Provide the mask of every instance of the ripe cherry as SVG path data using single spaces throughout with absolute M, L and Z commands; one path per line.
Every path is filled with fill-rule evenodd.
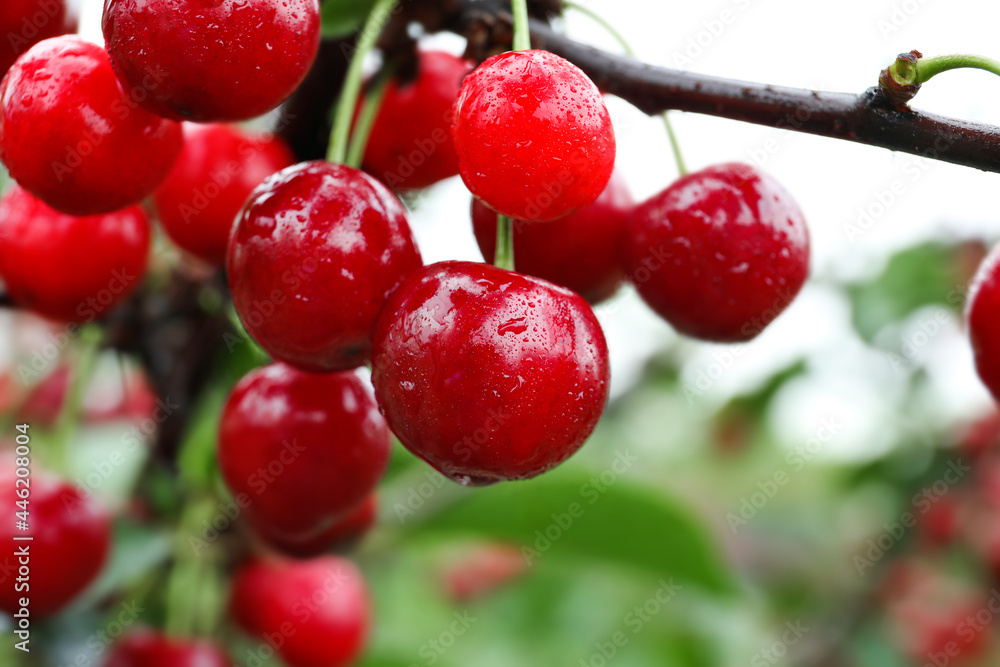
M 150 240 L 148 220 L 141 207 L 135 207 L 108 214 L 78 217 L 58 212 L 15 185 L 0 200 L 0 272 L 9 295 L 18 304 L 52 319 L 79 322 L 89 322 L 104 315 L 133 291 L 141 282 L 146 271 Z
M 103 375 L 94 374 L 87 384 L 82 401 L 82 422 L 87 423 L 98 423 L 119 420 L 141 421 L 152 417 L 157 406 L 149 381 L 141 367 L 128 366 Z M 50 427 L 55 424 L 62 410 L 72 374 L 72 367 L 67 364 L 59 367 L 48 375 L 32 389 L 18 412 L 18 421 Z
M 606 186 L 614 167 L 616 143 L 611 121 L 599 89 L 577 66 L 547 51 L 528 50 L 500 54 L 489 59 L 465 78 L 455 109 L 453 131 L 461 176 L 472 193 L 493 209 L 508 216 L 526 220 L 554 220 L 594 202 Z
M 279 539 L 305 542 L 322 534 L 359 507 L 372 492 L 387 466 L 390 449 L 390 434 L 370 392 L 355 373 L 310 374 L 279 363 L 252 371 L 236 385 L 223 411 L 219 441 L 219 465 L 233 496 L 245 495 L 249 500 L 247 516 L 267 534 Z
M 980 378 L 996 400 L 1000 401 L 1000 245 L 997 245 L 980 266 L 969 292 L 967 303 L 967 316 L 969 324 L 969 334 L 974 354 L 976 368 Z
M 378 322 L 375 338 L 373 380 L 379 405 L 391 428 L 407 448 L 448 477 L 463 484 L 476 485 L 533 477 L 563 462 L 581 446 L 595 426 L 607 402 L 609 386 L 608 352 L 603 333 L 590 307 L 578 295 L 540 279 L 512 273 L 489 265 L 465 262 L 445 262 L 428 266 L 407 280 L 391 298 Z
M 376 495 L 372 494 L 361 506 L 333 524 L 318 535 L 302 540 L 269 535 L 258 526 L 266 543 L 283 554 L 300 558 L 312 558 L 334 549 L 343 550 L 354 546 L 372 527 L 376 520 L 378 504 Z
M 208 262 L 220 266 L 224 264 L 230 233 L 236 217 L 251 192 L 269 176 L 295 163 L 292 153 L 278 136 L 250 134 L 234 126 L 219 124 L 200 125 L 186 122 L 184 126 L 184 145 L 170 173 L 154 194 L 154 201 L 160 220 L 168 235 L 179 247 Z
M 452 111 L 464 76 L 472 69 L 469 63 L 446 52 L 422 50 L 419 54 L 419 69 L 417 79 L 400 87 L 395 80 L 389 84 L 371 132 L 364 156 L 364 168 L 393 188 L 400 189 L 423 188 L 444 179 L 458 174 L 458 161 L 451 134 Z
M 370 624 L 370 606 L 367 588 L 360 572 L 351 562 L 331 555 L 307 561 L 267 560 L 254 560 L 243 566 L 234 577 L 230 605 L 231 612 L 238 625 L 251 635 L 262 638 L 281 638 L 281 643 L 271 640 L 284 662 L 290 667 L 343 667 L 353 662 L 363 650 Z
M 76 215 L 89 215 L 114 211 L 136 204 L 152 192 L 168 172 L 181 147 L 181 125 L 153 115 L 138 106 L 132 93 L 126 95 L 114 74 L 104 50 L 73 35 L 42 41 L 19 58 L 0 85 L 0 157 L 14 179 L 23 187 L 57 210 Z
M 318 0 L 222 0 L 177 2 L 173 0 L 106 0 L 103 18 L 103 31 L 112 64 L 127 86 L 145 91 L 141 103 L 148 109 L 166 118 L 204 122 L 245 120 L 269 112 L 288 98 L 306 75 L 315 58 L 321 37 Z
M 330 371 L 357 367 L 369 360 L 374 323 L 388 296 L 404 279 L 422 265 L 402 204 L 385 186 L 360 170 L 320 161 L 296 165 L 274 175 L 253 192 L 238 219 L 230 243 L 227 261 L 228 276 L 236 310 L 251 336 L 276 359 L 310 371 Z
M 67 9 L 67 0 L 5 0 L 0 6 L 0 35 L 4 36 L 5 48 L 0 48 L 0 78 L 13 64 L 17 57 L 39 41 L 76 31 L 75 18 Z
M 515 271 L 542 278 L 575 291 L 591 303 L 597 303 L 613 295 L 624 278 L 618 252 L 625 219 L 634 204 L 622 177 L 615 172 L 601 196 L 592 204 L 566 217 L 547 222 L 513 221 Z M 475 235 L 484 258 L 491 262 L 495 254 L 497 214 L 477 199 L 473 199 L 472 214 Z
M 18 482 L 11 462 L 17 461 L 11 452 L 5 452 L 5 465 L 0 473 L 0 510 L 5 518 L 0 524 L 0 539 L 7 544 L 30 544 L 30 574 L 27 590 L 16 591 L 11 577 L 0 589 L 0 610 L 11 614 L 20 608 L 19 599 L 28 597 L 31 616 L 48 616 L 62 609 L 95 579 L 105 563 L 111 543 L 111 527 L 108 515 L 96 498 L 69 484 L 41 472 L 35 467 L 28 483 Z M 19 488 L 31 491 L 28 518 L 29 529 L 23 531 L 15 529 L 16 513 L 24 509 L 17 505 Z M 32 542 L 13 542 L 14 536 L 33 536 Z
M 647 304 L 682 334 L 717 342 L 747 341 L 755 337 L 791 303 L 808 275 L 809 235 L 802 213 L 787 191 L 768 175 L 749 165 L 732 163 L 713 166 L 680 179 L 660 193 L 636 207 L 627 222 L 622 256 L 630 278 Z
M 103 667 L 230 667 L 231 663 L 221 648 L 207 641 L 173 639 L 157 632 L 145 628 L 131 632 L 115 644 Z

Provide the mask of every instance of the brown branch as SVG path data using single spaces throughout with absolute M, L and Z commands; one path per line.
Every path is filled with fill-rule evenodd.
M 611 54 L 560 35 L 543 21 L 531 20 L 532 46 L 557 53 L 579 66 L 592 78 L 601 90 L 624 99 L 649 115 L 669 110 L 681 110 L 856 142 L 945 161 L 986 171 L 1000 172 L 1000 127 L 897 108 L 875 87 L 860 94 L 831 93 L 775 86 L 716 77 L 649 65 L 627 57 Z M 472 49 L 484 54 L 509 35 L 511 16 L 492 2 L 466 2 L 451 24 L 469 36 Z

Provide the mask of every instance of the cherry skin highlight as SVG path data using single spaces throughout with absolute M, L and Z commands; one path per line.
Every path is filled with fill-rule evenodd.
M 126 86 L 146 91 L 140 101 L 147 109 L 165 118 L 206 122 L 246 120 L 266 113 L 285 101 L 305 77 L 316 56 L 320 38 L 319 0 L 184 0 L 106 0 L 103 18 L 103 32 L 112 64 Z
M 279 363 L 252 371 L 237 384 L 224 407 L 220 428 L 218 457 L 222 474 L 234 496 L 247 495 L 253 502 L 246 510 L 251 522 L 265 533 L 283 541 L 306 542 L 323 534 L 360 507 L 373 492 L 387 465 L 390 449 L 390 434 L 373 398 L 360 379 L 353 372 L 310 374 Z
M 22 486 L 15 487 L 14 453 L 9 451 L 4 453 L 5 465 L 0 474 L 0 509 L 8 519 L 0 523 L 0 537 L 6 544 L 21 544 L 12 541 L 15 536 L 31 535 L 34 539 L 30 543 L 31 571 L 28 591 L 16 591 L 13 585 L 0 587 L 0 610 L 11 615 L 20 608 L 19 599 L 28 596 L 31 617 L 49 616 L 65 607 L 95 579 L 106 562 L 111 542 L 111 527 L 108 514 L 97 499 L 74 486 L 34 469 L 30 480 L 29 531 L 15 530 L 15 512 L 24 510 L 15 503 L 21 499 L 17 492 Z
M 235 219 L 251 192 L 269 176 L 293 164 L 295 160 L 290 150 L 279 137 L 271 135 L 253 135 L 233 126 L 218 124 L 201 125 L 189 123 L 184 125 L 184 145 L 170 173 L 154 194 L 154 202 L 161 222 L 168 235 L 179 247 L 212 264 L 220 266 L 224 264 L 230 233 Z
M 389 83 L 366 146 L 363 167 L 394 189 L 414 189 L 423 188 L 459 173 L 458 162 L 451 134 L 452 111 L 464 77 L 471 69 L 470 63 L 445 52 L 420 50 L 417 80 L 400 86 L 395 80 Z
M 997 245 L 980 265 L 969 292 L 966 310 L 970 338 L 977 372 L 981 380 L 996 400 L 1000 402 L 1000 245 Z
M 307 561 L 269 560 L 253 560 L 243 566 L 234 577 L 230 602 L 230 613 L 241 628 L 253 637 L 283 636 L 285 641 L 277 650 L 285 664 L 291 667 L 346 667 L 359 656 L 367 639 L 370 623 L 370 604 L 367 588 L 360 572 L 351 562 L 331 555 Z M 287 632 L 290 625 L 295 632 Z
M 555 467 L 579 449 L 595 427 L 607 402 L 610 377 L 606 341 L 592 310 L 579 295 L 545 281 L 477 263 L 445 262 L 428 266 L 407 280 L 391 298 L 378 322 L 375 338 L 373 380 L 379 406 L 396 436 L 411 451 L 451 479 L 467 485 L 485 485 L 504 480 L 528 479 Z
M 373 526 L 376 520 L 378 505 L 376 494 L 372 494 L 361 506 L 333 524 L 321 533 L 303 540 L 270 535 L 257 527 L 264 542 L 282 554 L 298 558 L 311 558 L 333 550 L 346 550 L 355 545 Z
M 622 177 L 615 171 L 606 188 L 595 202 L 566 217 L 546 222 L 512 221 L 515 268 L 517 272 L 535 276 L 573 290 L 594 305 L 610 297 L 617 291 L 625 275 L 619 260 L 619 249 L 625 221 L 634 204 Z M 477 199 L 473 199 L 472 216 L 475 235 L 480 249 L 486 261 L 492 262 L 495 253 L 497 233 L 497 214 Z
M 802 212 L 786 190 L 770 176 L 747 164 L 721 164 L 687 175 L 636 208 L 627 220 L 623 248 L 623 259 L 627 273 L 646 303 L 682 334 L 715 342 L 738 342 L 753 339 L 793 301 L 808 275 L 809 234 Z
M 39 41 L 76 31 L 76 19 L 68 12 L 66 0 L 4 0 L 0 5 L 0 35 L 4 36 L 4 48 L 0 48 L 0 78 L 12 66 L 17 57 Z
M 148 220 L 142 208 L 138 206 L 112 213 L 82 217 L 76 217 L 56 211 L 21 188 L 14 185 L 0 200 L 0 274 L 12 299 L 20 305 L 51 319 L 66 321 L 89 322 L 103 316 L 139 286 L 146 272 L 150 241 Z
M 131 632 L 116 643 L 110 653 L 104 667 L 230 667 L 232 664 L 221 648 L 207 641 L 187 640 L 174 639 L 148 629 L 141 629 Z
M 0 84 L 0 157 L 14 179 L 23 187 L 56 209 L 76 216 L 111 212 L 136 204 L 152 192 L 168 173 L 181 147 L 181 126 L 143 110 L 121 87 L 102 48 L 72 35 L 42 41 L 20 57 Z
M 314 373 L 358 367 L 369 359 L 375 321 L 389 294 L 422 264 L 402 203 L 383 185 L 365 173 L 349 167 L 320 161 L 295 165 L 271 177 L 252 193 L 232 232 L 227 261 L 228 277 L 236 310 L 251 336 L 274 358 Z
M 599 90 L 581 70 L 566 60 L 547 51 L 531 50 L 500 54 L 489 59 L 465 78 L 455 109 L 452 129 L 462 178 L 472 193 L 493 209 L 510 217 L 533 221 L 558 219 L 595 201 L 605 187 L 614 168 L 616 144 L 611 120 Z

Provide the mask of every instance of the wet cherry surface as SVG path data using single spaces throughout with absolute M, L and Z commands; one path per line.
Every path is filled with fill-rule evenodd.
M 251 192 L 267 178 L 276 172 L 292 165 L 295 161 L 290 149 L 277 136 L 252 134 L 230 125 L 185 123 L 184 128 L 184 145 L 170 173 L 154 194 L 154 201 L 160 221 L 170 237 L 178 246 L 212 264 L 224 265 L 230 233 L 236 217 Z
M 235 498 L 242 494 L 251 501 L 246 511 L 253 523 L 275 538 L 302 543 L 321 536 L 367 501 L 387 466 L 390 448 L 390 434 L 369 390 L 353 372 L 312 374 L 278 363 L 251 372 L 237 384 L 226 404 L 221 421 L 218 453 L 221 472 Z
M 0 272 L 9 295 L 20 305 L 52 319 L 83 322 L 92 321 L 106 314 L 140 285 L 146 272 L 150 241 L 149 223 L 143 209 L 137 206 L 112 213 L 82 217 L 71 216 L 54 210 L 19 187 L 13 186 L 0 200 Z
M 4 0 L 0 5 L 0 35 L 4 36 L 3 48 L 0 48 L 0 78 L 7 71 L 19 55 L 36 43 L 45 39 L 76 31 L 75 18 L 67 10 L 67 0 Z
M 614 167 L 616 146 L 611 120 L 599 91 L 581 70 L 564 59 L 547 51 L 531 50 L 503 53 L 488 60 L 465 78 L 455 110 L 453 132 L 461 176 L 472 193 L 495 210 L 509 216 L 527 220 L 555 220 L 593 202 L 605 188 Z
M 250 334 L 275 358 L 306 370 L 319 371 L 353 368 L 364 364 L 370 356 L 371 338 L 376 319 L 389 294 L 422 263 L 402 204 L 384 185 L 357 169 L 325 162 L 309 162 L 290 167 L 267 180 L 251 196 L 238 221 L 231 240 L 227 262 L 228 276 L 236 309 Z
M 0 157 L 12 176 L 19 184 L 58 210 L 77 215 L 111 212 L 137 203 L 152 192 L 168 173 L 181 147 L 181 125 L 146 112 L 121 87 L 102 48 L 72 35 L 39 42 L 20 58 L 0 84 Z
M 204 122 L 245 120 L 267 113 L 288 98 L 305 76 L 315 58 L 320 40 L 319 0 L 112 0 L 108 0 L 103 15 L 103 32 L 114 68 L 130 88 L 143 90 L 143 106 L 166 118 Z
M 981 265 L 975 277 L 967 299 L 967 315 L 970 337 L 977 371 L 979 376 L 996 400 L 1000 401 L 1000 246 L 996 246 Z
M 571 289 L 593 304 L 612 297 L 625 277 L 619 257 L 619 247 L 626 217 L 633 207 L 633 201 L 623 178 L 615 172 L 601 196 L 592 204 L 566 217 L 551 221 L 539 222 L 513 220 L 513 236 L 515 271 L 535 276 Z M 496 245 L 497 214 L 477 199 L 473 199 L 472 214 L 474 229 L 479 247 L 487 263 L 493 261 Z
M 288 667 L 345 667 L 353 662 L 364 647 L 370 624 L 370 604 L 366 585 L 358 569 L 349 561 L 333 556 L 327 556 L 305 561 L 261 559 L 250 561 L 238 571 L 233 581 L 230 610 L 237 623 L 247 632 L 255 637 L 280 636 L 285 640 L 277 651 Z
M 755 337 L 793 301 L 809 273 L 809 233 L 802 213 L 787 191 L 770 176 L 749 165 L 732 163 L 713 166 L 682 178 L 635 209 L 627 221 L 623 258 L 628 275 L 647 304 L 681 333 L 706 340 L 722 342 L 746 341 Z
M 542 280 L 475 263 L 445 262 L 426 267 L 408 280 L 392 297 L 379 321 L 375 339 L 373 379 L 379 406 L 395 434 L 407 448 L 453 480 L 475 485 L 533 477 L 561 463 L 581 446 L 597 423 L 607 401 L 609 385 L 608 351 L 603 333 L 588 304 L 575 293 Z

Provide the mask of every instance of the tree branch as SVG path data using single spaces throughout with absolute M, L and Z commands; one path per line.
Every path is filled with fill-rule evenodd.
M 649 65 L 624 56 L 614 55 L 564 37 L 542 21 L 532 20 L 531 25 L 532 46 L 559 54 L 577 65 L 589 75 L 601 90 L 624 99 L 649 115 L 669 110 L 681 110 L 871 145 L 993 172 L 1000 172 L 1000 127 L 897 108 L 875 86 L 860 94 L 830 93 L 761 84 L 692 73 Z M 484 32 L 500 40 L 509 29 L 510 14 L 501 10 L 487 11 L 490 2 L 466 2 L 463 8 L 461 22 L 467 34 L 477 35 L 482 49 Z M 483 31 L 484 19 L 491 25 Z

